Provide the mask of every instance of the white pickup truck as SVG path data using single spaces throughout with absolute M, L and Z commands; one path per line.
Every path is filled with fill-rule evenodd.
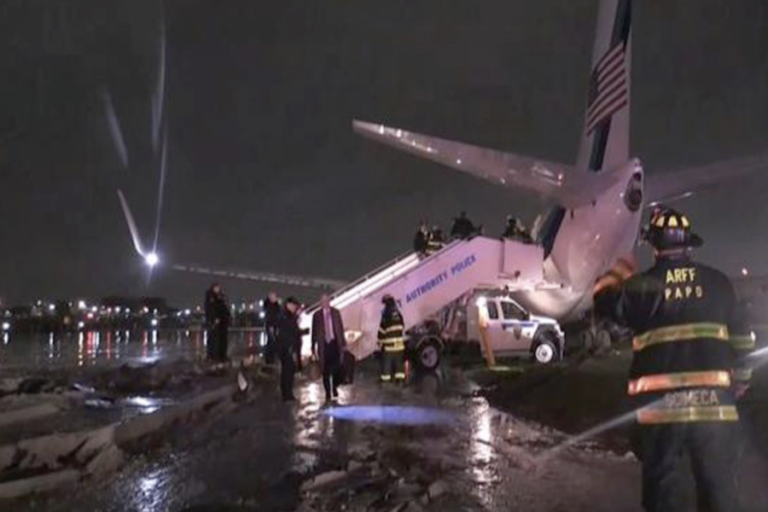
M 485 356 L 486 346 L 497 356 L 505 357 L 509 356 L 532 357 L 537 363 L 546 364 L 560 360 L 563 356 L 565 345 L 565 336 L 557 321 L 551 318 L 533 315 L 508 296 L 499 291 L 491 290 L 477 290 L 464 296 L 447 307 L 435 319 L 409 331 L 409 349 L 412 357 L 422 368 L 433 369 L 438 366 L 444 347 L 459 344 L 473 344 L 479 346 Z

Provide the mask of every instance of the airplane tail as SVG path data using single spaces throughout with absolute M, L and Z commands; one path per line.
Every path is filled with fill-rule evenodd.
M 584 124 L 576 167 L 581 170 L 596 172 L 613 169 L 626 163 L 629 159 L 630 97 L 631 39 L 631 20 L 632 0 L 601 0 L 599 8 L 593 52 L 591 72 Z

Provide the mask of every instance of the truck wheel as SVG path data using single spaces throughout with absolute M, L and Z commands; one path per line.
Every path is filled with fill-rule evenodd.
M 588 352 L 592 352 L 596 344 L 596 337 L 592 330 L 593 329 L 585 329 L 579 335 L 581 347 Z
M 416 361 L 421 369 L 429 371 L 433 371 L 437 369 L 440 363 L 442 354 L 442 350 L 440 342 L 438 340 L 428 338 L 420 343 L 416 351 Z
M 558 356 L 558 350 L 555 343 L 551 340 L 551 336 L 546 334 L 541 336 L 533 351 L 535 361 L 540 364 L 548 364 L 553 362 Z
M 601 329 L 596 332 L 594 351 L 596 356 L 602 356 L 606 355 L 610 353 L 612 344 L 611 335 L 609 331 L 605 329 Z

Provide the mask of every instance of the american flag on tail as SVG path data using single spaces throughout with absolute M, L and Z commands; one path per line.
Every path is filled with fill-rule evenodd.
M 625 60 L 625 46 L 623 42 L 619 42 L 602 57 L 593 70 L 590 80 L 589 99 L 588 104 L 586 125 L 588 135 L 604 120 L 628 104 L 628 84 Z

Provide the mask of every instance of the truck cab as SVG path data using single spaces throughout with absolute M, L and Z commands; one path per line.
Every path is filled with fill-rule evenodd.
M 537 363 L 547 364 L 561 360 L 564 354 L 565 336 L 558 322 L 554 319 L 532 314 L 502 290 L 496 289 L 480 289 L 467 294 L 445 308 L 432 320 L 409 331 L 409 354 L 423 369 L 434 370 L 439 363 L 444 348 L 452 352 L 464 345 L 479 347 L 483 355 L 489 348 L 495 357 L 532 357 Z
M 547 364 L 561 359 L 564 351 L 564 335 L 557 321 L 551 318 L 533 315 L 510 297 L 502 295 L 491 296 L 481 295 L 475 299 L 474 304 L 467 308 L 467 339 L 479 342 L 482 349 L 490 348 L 496 356 L 522 356 L 531 355 L 538 363 Z

